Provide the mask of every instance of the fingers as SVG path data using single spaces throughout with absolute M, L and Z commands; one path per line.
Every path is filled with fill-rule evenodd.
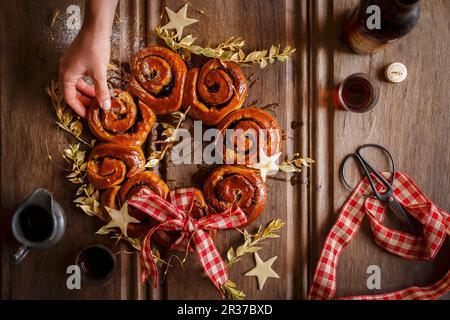
M 106 111 L 110 109 L 111 105 L 111 103 L 109 91 L 107 84 L 106 74 L 106 70 L 105 72 L 100 72 L 93 75 L 93 79 L 95 90 L 95 95 L 100 106 L 101 107 Z
M 77 99 L 85 106 L 89 106 L 93 98 L 88 97 L 84 95 L 77 91 L 76 94 Z
M 76 84 L 76 89 L 85 96 L 92 98 L 96 97 L 95 96 L 95 91 L 93 87 L 87 83 L 82 79 L 79 79 Z
M 75 81 L 63 81 L 62 84 L 62 89 L 65 100 L 68 105 L 79 115 L 84 118 L 86 117 L 87 113 L 86 107 L 83 104 L 77 96 L 76 83 Z

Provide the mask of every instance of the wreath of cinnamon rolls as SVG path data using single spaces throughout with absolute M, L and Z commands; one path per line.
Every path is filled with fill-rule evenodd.
M 107 207 L 118 209 L 129 199 L 143 189 L 147 189 L 166 199 L 169 195 L 169 187 L 157 174 L 145 170 L 145 156 L 141 147 L 145 142 L 155 122 L 155 116 L 173 113 L 183 107 L 192 118 L 201 120 L 207 125 L 216 126 L 220 133 L 217 140 L 226 164 L 215 168 L 204 182 L 203 190 L 195 189 L 195 199 L 191 213 L 195 219 L 199 219 L 208 215 L 223 212 L 238 205 L 247 215 L 249 225 L 263 213 L 267 198 L 267 188 L 258 171 L 244 166 L 258 161 L 260 152 L 264 151 L 268 156 L 281 152 L 281 131 L 276 120 L 267 112 L 255 107 L 241 109 L 248 92 L 248 81 L 238 65 L 232 62 L 221 62 L 215 59 L 209 60 L 200 68 L 187 69 L 186 65 L 178 54 L 166 48 L 160 47 L 148 47 L 138 53 L 134 62 L 132 77 L 128 91 L 117 91 L 112 101 L 111 110 L 103 111 L 95 100 L 91 105 L 88 114 L 88 122 L 91 132 L 102 142 L 91 150 L 87 166 L 87 176 L 90 183 L 101 192 L 100 203 L 103 208 Z M 128 236 L 134 238 L 143 238 L 156 222 L 146 215 L 135 209 L 129 207 L 129 214 L 141 223 L 129 223 L 127 231 Z M 179 238 L 179 233 L 157 230 L 154 238 L 163 246 L 169 247 Z M 215 236 L 215 231 L 211 231 L 211 236 Z

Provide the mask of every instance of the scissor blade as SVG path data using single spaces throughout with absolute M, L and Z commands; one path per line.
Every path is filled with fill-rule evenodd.
M 414 227 L 410 218 L 396 199 L 392 198 L 394 199 L 390 202 L 388 202 L 388 206 L 392 211 L 397 218 L 404 224 L 407 226 L 412 233 L 415 233 L 416 231 Z

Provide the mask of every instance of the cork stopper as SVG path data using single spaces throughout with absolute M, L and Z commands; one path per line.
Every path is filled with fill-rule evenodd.
M 385 70 L 385 76 L 388 81 L 394 83 L 399 83 L 403 81 L 407 78 L 407 69 L 405 65 L 401 63 L 397 62 L 389 65 Z

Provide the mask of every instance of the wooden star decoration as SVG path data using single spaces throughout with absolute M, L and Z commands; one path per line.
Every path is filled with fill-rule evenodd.
M 278 165 L 276 163 L 281 155 L 281 152 L 275 154 L 271 156 L 267 156 L 262 147 L 259 152 L 259 162 L 251 165 L 249 166 L 260 171 L 260 174 L 264 182 L 265 180 L 266 182 L 266 176 L 269 175 L 274 175 L 279 169 Z
M 279 275 L 272 269 L 272 265 L 277 258 L 277 256 L 273 257 L 268 260 L 264 262 L 260 257 L 256 251 L 254 254 L 255 258 L 256 266 L 245 274 L 245 276 L 256 276 L 258 281 L 259 290 L 262 290 L 267 278 L 279 278 Z
M 177 39 L 180 40 L 182 39 L 182 34 L 185 27 L 197 22 L 198 22 L 198 20 L 190 18 L 187 17 L 187 11 L 188 5 L 187 3 L 176 13 L 167 7 L 165 7 L 166 12 L 169 18 L 169 22 L 161 28 L 170 29 L 176 29 L 177 33 Z
M 124 235 L 128 238 L 127 232 L 127 228 L 129 223 L 139 223 L 141 222 L 128 214 L 128 202 L 125 202 L 123 206 L 118 210 L 104 206 L 111 218 L 111 221 L 96 232 L 98 234 L 106 234 L 110 232 L 113 228 L 119 228 Z

